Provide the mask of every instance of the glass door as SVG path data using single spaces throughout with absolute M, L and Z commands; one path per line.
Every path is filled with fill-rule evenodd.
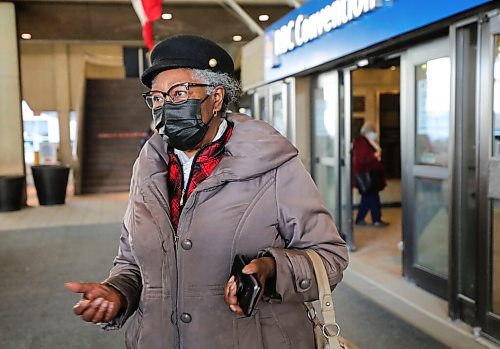
M 312 171 L 313 177 L 322 195 L 327 207 L 332 215 L 341 234 L 346 240 L 350 249 L 355 250 L 352 230 L 351 167 L 351 142 L 350 119 L 351 115 L 350 98 L 350 70 L 344 71 L 334 71 L 321 74 L 313 81 L 312 96 L 312 154 L 313 164 Z
M 341 219 L 340 212 L 340 188 L 339 166 L 340 162 L 339 157 L 339 75 L 337 71 L 320 74 L 313 83 L 312 94 L 312 142 L 313 162 L 312 171 L 313 177 L 326 205 L 340 230 Z
M 295 127 L 294 108 L 292 108 L 294 101 L 295 92 L 294 90 L 295 86 L 293 77 L 288 79 L 257 88 L 253 94 L 253 107 L 255 118 L 266 122 L 270 124 L 279 132 L 293 143 L 295 142 Z
M 479 209 L 478 239 L 479 253 L 478 311 L 478 315 L 483 332 L 496 339 L 500 340 L 500 17 L 496 16 L 481 24 L 480 46 L 480 82 L 481 86 L 480 107 L 480 186 L 478 203 Z
M 449 208 L 450 196 L 450 161 L 451 99 L 451 71 L 450 48 L 448 37 L 414 47 L 403 54 L 401 61 L 401 89 L 402 93 L 401 116 L 401 139 L 408 140 L 402 143 L 402 153 L 403 171 L 402 175 L 403 193 L 403 237 L 404 241 L 403 262 L 404 274 L 421 287 L 443 298 L 447 298 L 448 268 L 448 256 L 450 212 Z
M 269 92 L 270 114 L 270 118 L 269 122 L 273 125 L 276 130 L 286 137 L 287 137 L 287 98 L 287 93 L 286 84 L 281 81 L 274 83 L 269 85 Z

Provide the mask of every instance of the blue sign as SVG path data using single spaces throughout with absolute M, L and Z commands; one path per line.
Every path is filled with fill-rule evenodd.
M 284 78 L 334 60 L 368 47 L 449 17 L 459 13 L 489 2 L 494 0 L 455 0 L 451 1 L 427 0 L 338 0 L 330 1 L 318 0 L 310 0 L 273 24 L 266 29 L 265 38 L 265 81 L 270 82 Z

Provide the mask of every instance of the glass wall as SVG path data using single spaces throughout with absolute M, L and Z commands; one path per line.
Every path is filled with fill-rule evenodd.
M 30 165 L 37 164 L 53 164 L 57 162 L 57 151 L 60 141 L 58 112 L 54 111 L 46 111 L 40 112 L 38 116 L 31 110 L 27 102 L 23 100 L 22 104 L 23 124 L 24 152 L 26 164 Z

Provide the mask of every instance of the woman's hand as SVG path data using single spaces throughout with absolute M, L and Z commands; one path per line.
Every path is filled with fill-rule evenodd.
M 242 269 L 243 274 L 256 274 L 256 275 L 262 288 L 261 296 L 264 292 L 264 287 L 268 278 L 274 278 L 276 273 L 275 259 L 271 257 L 262 257 L 253 260 Z M 224 288 L 224 298 L 230 309 L 235 313 L 241 315 L 245 314 L 239 305 L 236 294 L 237 292 L 237 284 L 233 275 L 231 277 Z
M 82 293 L 82 298 L 73 308 L 75 314 L 80 316 L 85 321 L 96 324 L 110 321 L 115 318 L 121 308 L 125 304 L 125 300 L 122 294 L 113 288 L 102 284 L 94 283 L 88 283 L 70 282 L 65 284 L 65 287 L 71 291 L 77 293 Z

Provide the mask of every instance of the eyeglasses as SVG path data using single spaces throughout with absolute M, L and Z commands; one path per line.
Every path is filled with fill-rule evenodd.
M 189 87 L 206 86 L 213 86 L 209 84 L 185 82 L 187 83 L 181 83 L 171 86 L 167 92 L 157 90 L 153 90 L 143 93 L 142 95 L 150 109 L 155 109 L 163 106 L 165 102 L 169 102 L 175 104 L 180 104 L 184 103 L 188 100 L 189 92 Z

